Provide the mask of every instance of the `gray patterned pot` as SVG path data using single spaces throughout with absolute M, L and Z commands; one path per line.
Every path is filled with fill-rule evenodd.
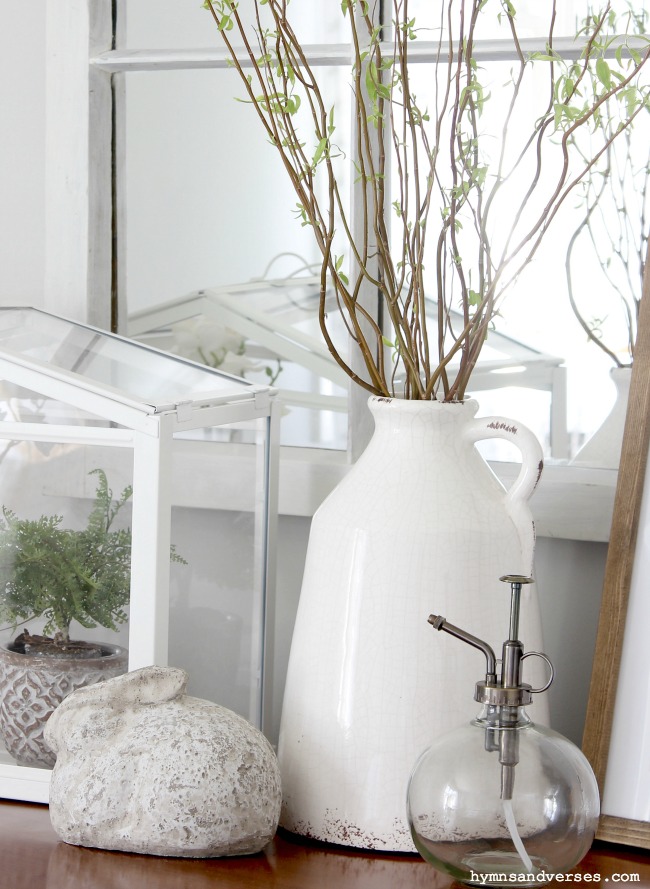
M 54 710 L 68 694 L 77 689 L 125 673 L 128 662 L 128 650 L 116 645 L 101 643 L 103 657 L 93 659 L 53 658 L 43 655 L 27 654 L 12 650 L 12 643 L 0 645 L 0 736 L 7 751 L 21 765 L 53 767 L 56 757 L 43 738 L 44 726 Z

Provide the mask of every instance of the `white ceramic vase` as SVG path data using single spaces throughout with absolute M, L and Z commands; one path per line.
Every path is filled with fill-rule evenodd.
M 532 575 L 535 528 L 527 504 L 542 469 L 542 449 L 533 434 L 515 421 L 499 417 L 475 418 L 478 403 L 447 404 L 371 397 L 376 432 L 364 454 L 314 515 L 288 670 L 279 743 L 283 793 L 282 824 L 287 830 L 329 842 L 377 850 L 414 851 L 406 816 L 405 796 L 410 772 L 421 752 L 441 733 L 475 717 L 474 686 L 484 672 L 484 655 L 461 652 L 453 640 L 435 632 L 426 621 L 430 613 L 440 614 L 492 644 L 497 652 L 507 634 L 510 591 L 498 578 L 505 574 Z M 496 437 L 511 440 L 521 451 L 523 463 L 514 485 L 506 492 L 475 448 L 475 441 Z M 528 650 L 543 650 L 535 584 L 525 586 L 520 635 Z M 536 705 L 536 722 L 548 719 L 543 701 Z
M 610 469 L 618 469 L 619 465 L 626 417 L 632 367 L 615 367 L 610 370 L 610 377 L 616 388 L 616 399 L 610 412 L 601 425 L 593 435 L 582 447 L 571 461 L 573 465 Z

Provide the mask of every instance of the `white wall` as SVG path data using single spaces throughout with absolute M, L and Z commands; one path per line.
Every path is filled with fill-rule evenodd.
M 555 666 L 555 680 L 548 693 L 552 727 L 580 746 L 585 719 L 607 551 L 607 544 L 546 538 L 537 538 L 535 565 L 546 651 Z M 530 707 L 530 717 L 535 720 L 535 706 Z
M 0 304 L 42 305 L 44 269 L 44 181 L 45 159 L 45 18 L 43 4 L 10 0 L 3 4 L 0 39 Z

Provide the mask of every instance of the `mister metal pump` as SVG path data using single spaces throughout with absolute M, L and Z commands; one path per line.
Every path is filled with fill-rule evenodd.
M 515 575 L 506 575 L 499 579 L 511 585 L 511 598 L 509 636 L 503 644 L 500 676 L 497 676 L 497 662 L 493 649 L 485 642 L 446 621 L 442 616 L 430 615 L 428 621 L 435 629 L 444 631 L 483 652 L 486 658 L 486 680 L 477 682 L 474 700 L 487 706 L 487 720 L 489 724 L 485 730 L 485 750 L 498 753 L 501 766 L 501 799 L 512 800 L 515 767 L 518 761 L 519 734 L 511 729 L 530 722 L 519 708 L 532 703 L 532 695 L 546 691 L 552 683 L 554 676 L 553 666 L 547 655 L 533 651 L 525 653 L 522 642 L 518 638 L 522 585 L 532 583 L 533 578 Z M 522 681 L 523 660 L 528 657 L 540 657 L 547 663 L 550 673 L 548 681 L 543 687 L 535 689 Z
M 571 869 L 586 855 L 594 837 L 600 810 L 597 782 L 586 758 L 572 742 L 548 728 L 534 724 L 525 711 L 535 694 L 547 690 L 554 678 L 553 666 L 546 654 L 526 650 L 518 637 L 522 588 L 533 579 L 515 574 L 500 578 L 511 587 L 510 623 L 500 662 L 488 643 L 436 615 L 429 616 L 429 624 L 482 651 L 486 659 L 486 677 L 476 683 L 474 698 L 482 707 L 481 713 L 469 723 L 435 739 L 415 765 L 408 786 L 408 818 L 415 846 L 426 861 L 458 880 L 471 885 L 508 886 L 514 881 L 523 886 L 535 886 Z M 547 683 L 535 689 L 521 679 L 525 659 L 533 657 L 544 659 L 549 671 Z

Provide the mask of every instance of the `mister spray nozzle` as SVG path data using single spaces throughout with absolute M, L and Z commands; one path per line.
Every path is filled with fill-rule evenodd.
M 427 620 L 435 629 L 444 631 L 453 636 L 482 651 L 486 658 L 486 684 L 496 683 L 496 657 L 493 650 L 486 642 L 454 625 L 450 623 L 444 618 L 440 616 L 431 614 Z
M 517 727 L 520 723 L 520 707 L 531 703 L 533 694 L 547 689 L 553 678 L 553 668 L 547 656 L 537 652 L 524 653 L 523 643 L 518 639 L 522 585 L 533 583 L 532 578 L 519 575 L 507 575 L 499 578 L 511 586 L 510 620 L 508 637 L 502 646 L 501 673 L 497 677 L 497 663 L 494 651 L 489 644 L 468 632 L 451 624 L 443 617 L 431 614 L 427 620 L 436 630 L 441 630 L 482 651 L 486 658 L 486 679 L 476 683 L 475 700 L 490 707 L 495 722 L 486 730 L 486 749 L 498 751 L 501 765 L 501 795 L 504 800 L 512 799 L 515 767 L 519 760 Z M 544 687 L 535 690 L 521 680 L 522 660 L 533 655 L 543 658 L 550 667 L 550 678 Z

